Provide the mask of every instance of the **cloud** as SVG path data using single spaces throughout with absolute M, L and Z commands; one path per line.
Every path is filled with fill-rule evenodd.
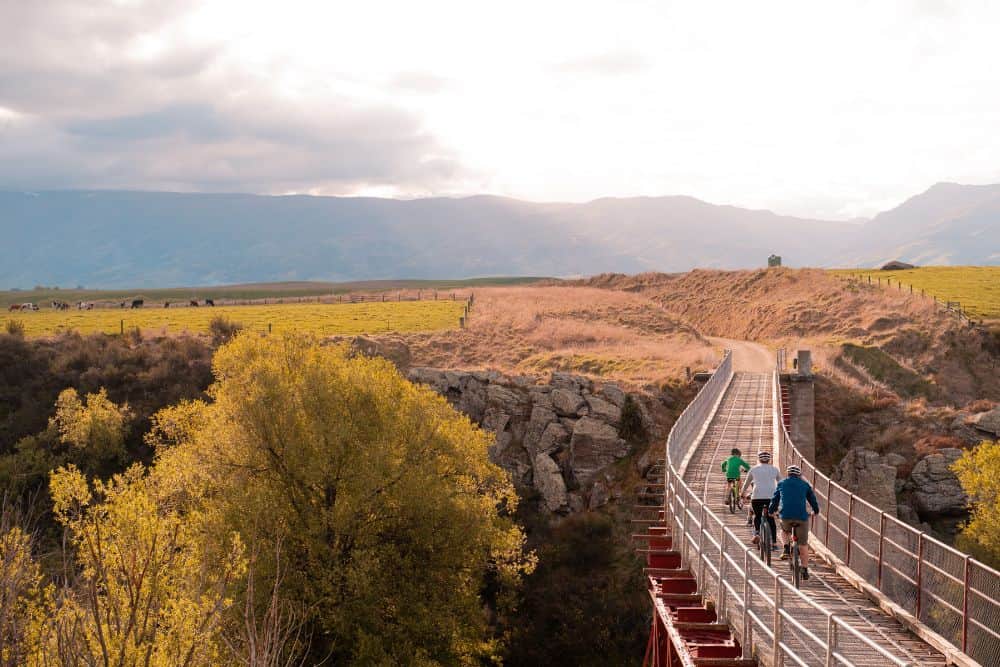
M 266 72 L 248 71 L 220 44 L 192 38 L 184 21 L 194 5 L 189 1 L 132 2 L 127 9 L 113 1 L 87 3 L 86 11 L 73 2 L 13 3 L 0 27 L 0 109 L 7 110 L 0 119 L 0 188 L 39 189 L 60 187 L 254 191 L 259 192 L 303 191 L 345 193 L 373 185 L 388 185 L 404 192 L 444 187 L 461 172 L 455 158 L 424 130 L 417 115 L 385 102 L 366 101 L 337 90 L 337 81 L 303 99 L 280 89 Z M 433 78 L 410 75 L 409 85 L 430 88 Z
M 588 74 L 604 76 L 613 76 L 638 73 L 648 68 L 648 62 L 637 53 L 623 50 L 615 50 L 569 59 L 556 64 L 551 68 L 557 72 L 576 74 Z
M 397 74 L 390 83 L 390 88 L 398 90 L 423 94 L 433 94 L 445 90 L 451 86 L 451 82 L 446 78 L 438 76 L 432 73 L 420 71 L 409 71 Z

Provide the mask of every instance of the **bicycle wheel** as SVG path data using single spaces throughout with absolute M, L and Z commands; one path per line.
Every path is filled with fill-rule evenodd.
M 728 508 L 731 514 L 735 514 L 736 508 L 735 510 L 736 497 L 735 491 L 731 486 L 728 496 L 727 500 Z
M 759 537 L 760 556 L 762 561 L 769 566 L 771 565 L 771 552 L 772 538 L 770 528 L 766 518 L 762 518 L 760 526 Z
M 796 541 L 794 542 L 791 550 L 792 554 L 790 560 L 792 572 L 793 583 L 796 589 L 800 588 L 801 567 L 800 562 L 799 547 Z

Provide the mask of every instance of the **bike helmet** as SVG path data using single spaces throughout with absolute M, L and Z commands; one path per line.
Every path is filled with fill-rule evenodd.
M 771 457 L 771 453 L 766 451 L 762 451 L 758 453 L 758 458 L 761 462 L 765 462 L 770 461 Z
M 798 466 L 794 465 L 789 465 L 786 470 L 786 474 L 789 476 L 801 476 L 801 470 Z
M 741 456 L 741 450 L 737 448 L 733 448 L 731 451 L 731 455 L 736 456 Z

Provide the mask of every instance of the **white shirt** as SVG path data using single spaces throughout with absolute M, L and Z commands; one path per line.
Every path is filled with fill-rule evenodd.
M 745 494 L 750 485 L 754 486 L 751 498 L 753 500 L 771 499 L 775 493 L 776 487 L 780 477 L 778 469 L 774 466 L 770 464 L 757 463 L 748 473 L 741 494 Z

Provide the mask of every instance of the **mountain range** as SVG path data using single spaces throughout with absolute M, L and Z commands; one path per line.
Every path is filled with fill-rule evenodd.
M 377 198 L 108 191 L 0 192 L 0 226 L 6 247 L 5 260 L 0 266 L 0 288 L 30 287 L 36 284 L 97 287 L 146 287 L 299 280 L 354 280 L 388 278 L 454 278 L 496 275 L 588 275 L 601 272 L 683 271 L 693 268 L 746 268 L 766 265 L 767 255 L 777 253 L 791 266 L 875 266 L 891 258 L 920 264 L 1000 264 L 1000 185 L 975 186 L 941 183 L 866 222 L 836 222 L 783 216 L 767 211 L 715 205 L 684 196 L 597 199 L 586 203 L 537 203 L 492 196 L 403 200 Z

